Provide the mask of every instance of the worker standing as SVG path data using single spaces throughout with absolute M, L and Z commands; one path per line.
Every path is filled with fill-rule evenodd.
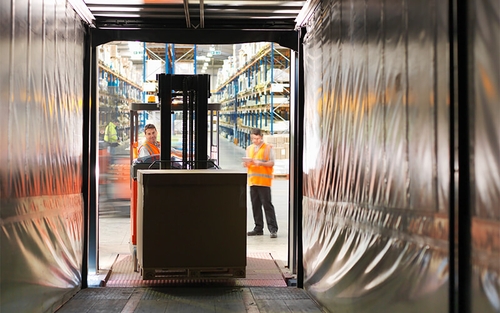
M 106 142 L 108 149 L 108 151 L 111 156 L 111 160 L 113 163 L 113 157 L 115 153 L 115 148 L 119 145 L 118 142 L 118 137 L 117 133 L 116 126 L 111 120 L 107 126 L 106 125 L 104 136 L 104 141 Z
M 254 128 L 251 132 L 251 138 L 252 144 L 246 149 L 246 158 L 244 158 L 243 166 L 247 168 L 248 172 L 248 183 L 250 187 L 250 194 L 255 225 L 253 230 L 246 233 L 249 236 L 263 235 L 263 231 L 264 225 L 262 207 L 264 210 L 268 228 L 271 238 L 277 238 L 278 226 L 274 207 L 271 200 L 271 186 L 273 177 L 274 157 L 271 145 L 264 143 L 263 139 L 263 135 L 260 129 Z

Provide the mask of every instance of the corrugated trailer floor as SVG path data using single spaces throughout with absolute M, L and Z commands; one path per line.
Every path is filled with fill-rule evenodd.
M 236 313 L 241 312 L 273 312 L 277 313 L 292 312 L 326 312 L 302 289 L 287 286 L 288 274 L 283 272 L 270 253 L 250 253 L 247 257 L 247 270 L 245 278 L 203 278 L 195 279 L 177 278 L 150 280 L 142 280 L 140 274 L 133 271 L 132 255 L 122 255 L 118 256 L 103 284 L 104 287 L 87 288 L 80 291 L 69 301 L 56 312 L 60 313 L 103 312 L 173 312 L 177 313 L 190 312 Z
M 207 285 L 194 287 L 123 287 L 111 288 L 107 287 L 95 288 L 89 288 L 82 290 L 61 308 L 57 313 L 108 312 L 144 312 L 153 313 L 157 312 L 176 313 L 211 312 L 216 313 L 271 312 L 279 313 L 290 312 L 324 312 L 307 294 L 304 290 L 293 287 L 243 287 L 213 286 Z

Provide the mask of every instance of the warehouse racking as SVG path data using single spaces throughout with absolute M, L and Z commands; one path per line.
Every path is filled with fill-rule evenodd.
M 143 95 L 142 80 L 142 73 L 128 57 L 120 53 L 118 44 L 108 44 L 98 47 L 98 74 L 99 140 L 99 167 L 101 200 L 120 199 L 130 199 L 129 179 L 130 167 L 128 158 L 129 152 L 125 149 L 129 146 L 125 144 L 128 140 L 130 125 L 130 113 L 129 108 L 131 103 L 140 101 Z M 117 131 L 118 139 L 121 144 L 112 150 L 104 143 L 104 135 L 105 129 L 109 122 L 115 123 Z
M 217 78 L 218 85 L 215 91 L 215 101 L 221 103 L 220 122 L 221 134 L 242 147 L 246 147 L 251 143 L 249 133 L 252 128 L 261 128 L 266 135 L 288 134 L 289 110 L 290 62 L 290 50 L 273 43 L 251 43 L 242 45 L 240 49 L 233 54 L 219 71 Z
M 125 56 L 126 52 L 114 44 L 104 45 L 106 52 L 100 65 L 100 119 L 101 133 L 110 120 L 118 120 L 126 137 L 129 117 L 128 107 L 131 102 L 144 102 L 143 80 L 146 76 L 149 55 L 168 64 L 171 69 L 177 68 L 177 62 L 191 62 L 195 64 L 207 63 L 207 56 L 203 52 L 210 52 L 212 66 L 216 60 L 219 65 L 211 68 L 211 102 L 221 104 L 219 127 L 219 133 L 242 148 L 246 148 L 250 143 L 250 130 L 255 127 L 263 129 L 265 141 L 273 145 L 276 159 L 288 159 L 289 146 L 288 141 L 289 122 L 290 58 L 291 50 L 277 44 L 268 42 L 216 46 L 170 46 L 163 44 L 143 44 L 142 62 L 131 64 Z M 151 116 L 140 118 L 144 121 L 155 118 Z M 135 70 L 132 65 L 137 65 L 140 70 Z M 122 57 L 118 54 L 122 50 Z
M 128 134 L 129 120 L 129 105 L 133 102 L 140 101 L 143 92 L 142 83 L 142 74 L 131 61 L 129 57 L 124 57 L 120 55 L 116 44 L 109 44 L 107 45 L 102 45 L 99 50 L 99 59 L 98 63 L 99 75 L 99 131 L 102 135 L 106 126 L 111 121 L 117 124 L 119 135 L 124 140 Z

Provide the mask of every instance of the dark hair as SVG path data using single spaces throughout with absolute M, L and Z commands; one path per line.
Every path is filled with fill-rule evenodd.
M 149 129 L 155 129 L 156 131 L 156 127 L 152 124 L 147 124 L 146 126 L 145 124 L 144 131 L 145 132 Z
M 251 134 L 254 135 L 259 136 L 263 136 L 261 129 L 257 128 L 253 128 L 251 131 Z

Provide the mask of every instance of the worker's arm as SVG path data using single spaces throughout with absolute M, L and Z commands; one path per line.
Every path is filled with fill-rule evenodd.
M 149 156 L 150 154 L 148 150 L 149 149 L 146 149 L 143 145 L 139 147 L 139 153 L 138 157 L 142 157 Z
M 271 145 L 267 147 L 269 150 L 269 160 L 265 161 L 255 160 L 254 158 L 253 163 L 256 166 L 273 167 L 275 163 L 274 160 L 274 153 Z
M 273 160 L 263 161 L 254 160 L 253 163 L 256 166 L 272 167 L 274 166 L 274 162 Z

